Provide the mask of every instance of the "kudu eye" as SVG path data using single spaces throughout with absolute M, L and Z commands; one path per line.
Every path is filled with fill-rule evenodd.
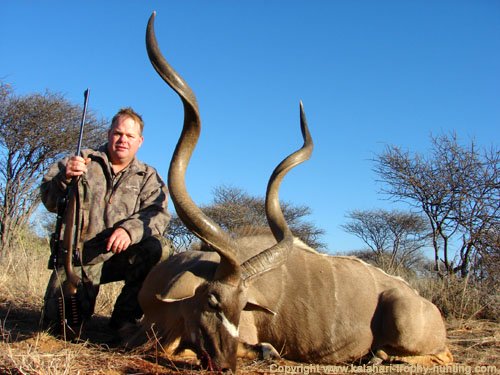
M 215 295 L 211 293 L 208 296 L 208 303 L 209 307 L 215 310 L 218 310 L 220 305 L 219 301 Z

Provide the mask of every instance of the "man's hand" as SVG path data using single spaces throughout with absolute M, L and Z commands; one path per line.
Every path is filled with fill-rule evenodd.
M 131 239 L 128 233 L 125 229 L 121 228 L 117 228 L 112 234 L 109 238 L 107 242 L 106 249 L 108 251 L 112 251 L 115 255 L 127 249 L 131 243 Z
M 87 164 L 89 164 L 91 160 L 92 159 L 88 158 L 84 159 L 83 157 L 79 156 L 73 156 L 68 159 L 68 161 L 66 165 L 66 179 L 69 180 L 74 177 L 80 176 L 86 172 L 87 170 Z

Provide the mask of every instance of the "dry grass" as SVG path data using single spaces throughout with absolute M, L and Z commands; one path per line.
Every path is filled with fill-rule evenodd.
M 88 326 L 87 338 L 77 343 L 71 343 L 60 340 L 39 329 L 39 321 L 44 291 L 50 272 L 46 268 L 48 251 L 45 244 L 26 241 L 21 243 L 15 255 L 0 258 L 0 374 L 103 374 L 107 375 L 124 374 L 136 374 L 209 373 L 200 369 L 194 357 L 178 357 L 168 356 L 159 345 L 154 343 L 148 347 L 139 348 L 132 352 L 125 352 L 119 349 L 109 348 L 106 344 L 106 324 L 116 296 L 121 285 L 109 285 L 102 288 L 98 299 L 96 316 Z M 470 316 L 465 319 L 450 320 L 448 324 L 449 344 L 457 363 L 445 368 L 435 369 L 434 373 L 470 373 L 476 370 L 491 370 L 482 373 L 491 373 L 492 367 L 481 368 L 476 366 L 496 366 L 497 373 L 500 373 L 500 326 L 497 322 L 476 320 Z M 362 367 L 362 364 L 347 364 L 345 368 L 329 368 L 308 364 L 300 364 L 282 360 L 270 363 L 239 360 L 239 372 L 246 374 L 280 373 L 286 370 L 301 373 L 363 373 L 380 372 L 397 374 L 404 372 L 408 373 L 409 368 L 399 368 L 395 366 Z M 462 304 L 478 303 L 482 307 L 484 302 L 470 300 L 468 294 Z M 440 285 L 433 293 L 445 293 Z
M 471 278 L 461 278 L 457 276 L 451 276 L 443 279 L 433 278 L 418 279 L 420 280 L 410 279 L 409 281 L 422 295 L 436 304 L 447 318 L 453 318 L 461 320 L 482 319 L 494 320 L 498 322 L 500 319 L 500 293 L 498 285 L 490 285 L 485 283 L 480 285 L 474 283 Z

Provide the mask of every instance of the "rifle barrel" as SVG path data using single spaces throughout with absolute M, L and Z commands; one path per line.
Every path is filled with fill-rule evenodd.
M 85 120 L 87 109 L 88 100 L 89 94 L 89 89 L 87 88 L 84 93 L 84 105 L 83 110 L 80 127 L 79 137 L 77 145 L 77 150 L 75 156 L 79 156 L 81 152 L 81 147 L 83 136 L 83 131 Z

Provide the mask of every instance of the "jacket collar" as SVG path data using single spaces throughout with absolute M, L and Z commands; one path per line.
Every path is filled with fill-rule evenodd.
M 147 168 L 146 164 L 139 160 L 134 156 L 133 160 L 129 164 L 123 171 L 129 173 L 135 173 L 146 172 Z M 95 155 L 101 157 L 105 163 L 108 167 L 111 174 L 111 164 L 108 153 L 108 143 L 105 143 L 97 149 Z

